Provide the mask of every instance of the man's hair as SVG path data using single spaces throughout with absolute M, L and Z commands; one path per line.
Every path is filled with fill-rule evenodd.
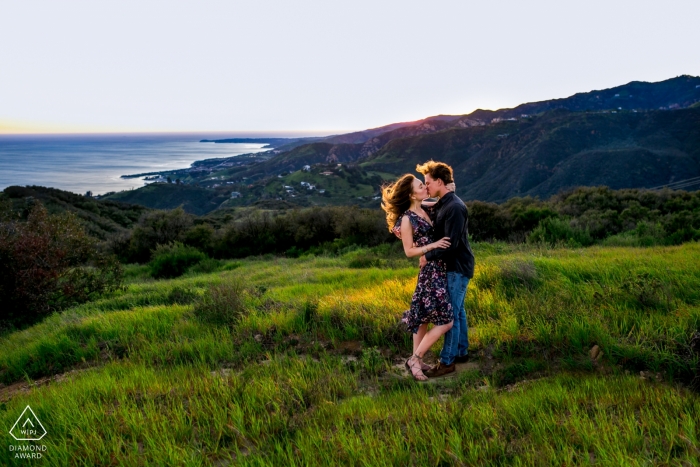
M 452 168 L 448 164 L 431 160 L 421 165 L 417 165 L 416 171 L 424 175 L 430 175 L 431 178 L 435 180 L 440 179 L 445 184 L 454 183 Z

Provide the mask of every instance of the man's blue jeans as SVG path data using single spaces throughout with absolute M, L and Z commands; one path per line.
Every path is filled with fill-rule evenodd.
M 440 355 L 440 360 L 443 365 L 451 365 L 457 356 L 465 356 L 468 352 L 468 327 L 466 313 L 464 304 L 469 278 L 464 275 L 457 272 L 447 272 L 448 288 L 449 293 L 454 315 L 453 327 L 444 335 L 444 345 Z

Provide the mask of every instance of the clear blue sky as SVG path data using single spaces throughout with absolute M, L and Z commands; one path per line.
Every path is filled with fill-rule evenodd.
M 317 133 L 357 130 L 439 114 L 465 114 L 477 108 L 494 109 L 623 84 L 633 80 L 657 81 L 683 74 L 700 75 L 700 1 L 674 1 L 438 1 L 205 1 L 1 1 L 0 27 L 0 132 L 39 131 L 302 131 Z

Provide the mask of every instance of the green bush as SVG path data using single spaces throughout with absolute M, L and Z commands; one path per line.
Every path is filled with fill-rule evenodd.
M 193 223 L 193 216 L 186 213 L 181 207 L 168 211 L 154 211 L 143 214 L 137 225 L 132 231 L 128 241 L 128 249 L 124 251 L 125 238 L 115 239 L 114 247 L 123 249 L 114 252 L 125 261 L 143 263 L 148 262 L 152 251 L 159 246 L 175 242 L 182 242 L 186 240 L 186 235 Z M 198 232 L 199 236 L 195 235 L 193 241 L 201 241 L 202 233 Z
M 211 253 L 213 246 L 212 242 L 215 234 L 214 228 L 208 224 L 200 224 L 194 226 L 184 233 L 184 243 L 189 246 L 196 248 L 204 252 Z
M 212 273 L 218 271 L 221 267 L 222 262 L 220 260 L 209 258 L 207 258 L 190 267 L 187 271 L 188 273 L 201 274 L 207 274 Z
M 214 324 L 225 325 L 231 326 L 237 323 L 239 319 L 247 313 L 244 297 L 246 293 L 245 287 L 240 279 L 235 278 L 227 282 L 213 286 L 202 296 L 196 302 L 193 311 L 195 316 L 202 321 Z
M 676 244 L 700 239 L 700 192 L 638 190 L 634 189 L 615 190 L 605 187 L 579 187 L 544 200 L 532 197 L 512 198 L 500 204 L 477 201 L 468 202 L 470 240 L 474 242 L 490 241 L 529 242 L 577 247 L 600 243 L 611 245 L 648 246 L 660 244 Z M 384 213 L 379 209 L 365 209 L 354 206 L 318 206 L 310 208 L 271 209 L 253 206 L 197 219 L 181 210 L 147 212 L 130 234 L 116 233 L 110 238 L 109 247 L 125 262 L 146 262 L 156 245 L 177 241 L 197 249 L 212 257 L 223 259 L 272 254 L 292 257 L 323 254 L 341 255 L 349 247 L 372 247 L 384 244 L 400 244 L 387 230 Z M 372 267 L 371 259 L 358 259 L 353 265 L 360 267 Z
M 568 220 L 550 217 L 542 220 L 534 230 L 529 235 L 527 239 L 529 243 L 542 243 L 552 245 L 563 244 L 574 247 L 587 246 L 595 243 L 588 230 L 572 227 Z
M 640 221 L 634 230 L 629 231 L 608 237 L 603 241 L 603 245 L 608 246 L 623 246 L 644 247 L 667 244 L 666 233 L 661 224 L 654 224 L 644 221 Z
M 177 277 L 185 273 L 187 269 L 199 263 L 207 258 L 205 254 L 192 247 L 186 246 L 179 242 L 175 242 L 164 245 L 159 245 L 153 253 L 151 262 L 150 263 L 151 275 L 156 278 L 170 278 Z
M 354 256 L 348 263 L 348 267 L 358 269 L 377 267 L 377 268 L 382 267 L 385 261 L 381 258 L 376 255 L 369 252 L 367 252 Z
M 52 216 L 40 202 L 33 202 L 28 208 L 26 221 L 5 210 L 0 222 L 0 326 L 22 326 L 33 323 L 51 313 L 92 299 L 107 291 L 114 290 L 121 286 L 123 275 L 121 265 L 113 258 L 101 253 L 95 240 L 88 236 L 78 218 L 72 212 Z

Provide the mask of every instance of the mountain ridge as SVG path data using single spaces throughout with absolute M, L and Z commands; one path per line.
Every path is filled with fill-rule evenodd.
M 646 188 L 700 175 L 700 77 L 684 75 L 655 83 L 635 81 L 609 89 L 578 93 L 566 98 L 522 104 L 513 108 L 494 110 L 477 110 L 464 116 L 440 115 L 411 122 L 398 123 L 359 132 L 327 137 L 307 144 L 257 154 L 195 162 L 191 168 L 168 173 L 186 184 L 198 184 L 202 190 L 218 190 L 206 206 L 191 207 L 200 212 L 209 211 L 214 200 L 225 199 L 228 193 L 235 194 L 221 206 L 247 205 L 263 200 L 277 201 L 299 205 L 358 204 L 369 207 L 378 206 L 379 185 L 415 168 L 415 164 L 430 159 L 445 161 L 454 167 L 459 195 L 465 199 L 500 201 L 516 196 L 548 196 L 575 186 L 607 185 L 613 188 Z M 160 207 L 161 203 L 147 201 L 160 193 L 157 186 L 114 195 L 114 199 Z M 357 166 L 359 170 L 344 171 L 339 166 Z M 298 188 L 300 182 L 310 184 L 314 189 Z M 142 196 L 138 191 L 147 191 L 152 194 Z M 323 197 L 314 191 L 323 189 Z

